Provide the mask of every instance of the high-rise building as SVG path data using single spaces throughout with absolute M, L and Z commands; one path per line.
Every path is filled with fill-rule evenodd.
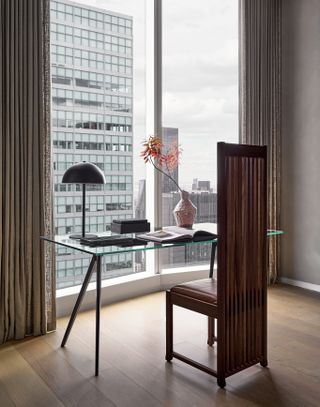
M 201 191 L 208 191 L 212 190 L 210 188 L 210 181 L 203 181 L 199 180 L 198 183 L 198 190 Z
M 212 192 L 212 189 L 210 185 L 211 184 L 209 180 L 201 181 L 203 180 L 193 179 L 192 186 L 192 191 L 205 191 Z
M 146 216 L 146 181 L 146 179 L 139 180 L 139 186 L 137 198 L 135 204 L 135 218 L 140 219 L 144 219 Z
M 163 127 L 162 134 L 162 141 L 163 149 L 166 153 L 170 147 L 170 145 L 174 145 L 174 144 L 178 145 L 178 128 L 175 128 Z M 162 191 L 163 193 L 167 193 L 175 191 L 177 191 L 177 187 L 174 182 L 168 178 L 169 177 L 163 175 L 162 178 Z M 172 177 L 178 184 L 179 173 L 179 169 L 177 166 L 172 172 Z M 167 172 L 166 168 L 163 168 L 164 172 Z
M 133 133 L 132 125 L 133 117 L 132 109 L 133 101 L 133 54 L 132 17 L 114 12 L 95 8 L 65 0 L 51 1 L 52 118 L 52 134 L 54 150 L 55 222 L 56 234 L 76 233 L 81 231 L 81 219 L 82 203 L 80 185 L 61 184 L 62 175 L 68 167 L 77 162 L 86 161 L 94 163 L 104 171 L 107 181 L 106 185 L 88 185 L 86 209 L 87 232 L 102 232 L 109 228 L 113 218 L 131 218 L 133 214 L 133 172 L 132 155 Z M 60 288 L 81 283 L 89 261 L 88 257 L 79 255 L 75 256 L 60 249 L 57 256 L 57 287 Z M 114 253 L 110 262 L 103 267 L 104 278 L 127 273 L 132 270 L 132 255 Z
M 198 186 L 198 179 L 196 178 L 194 178 L 192 182 L 192 191 L 196 191 Z

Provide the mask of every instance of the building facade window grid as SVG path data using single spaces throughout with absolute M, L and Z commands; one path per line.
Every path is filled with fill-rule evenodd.
M 53 106 L 66 106 L 71 107 L 75 106 L 84 107 L 95 109 L 107 109 L 113 111 L 132 113 L 132 97 L 120 96 L 111 94 L 69 90 L 69 89 L 55 87 L 52 90 L 52 100 Z
M 132 55 L 132 40 L 118 36 L 106 34 L 75 27 L 67 26 L 63 24 L 51 23 L 51 34 L 53 39 L 60 43 L 70 43 L 90 48 L 90 49 L 95 48 L 98 50 L 112 51 L 114 53 Z
M 83 26 L 91 27 L 95 30 L 101 30 L 105 32 L 120 33 L 118 34 L 132 36 L 132 19 L 123 17 L 110 12 L 99 12 L 88 8 L 90 7 L 82 7 L 75 5 L 59 2 L 61 1 L 51 1 L 51 18 L 62 22 L 63 21 L 68 24 L 75 24 Z
M 77 161 L 92 161 L 106 173 L 106 185 L 87 185 L 86 217 L 87 231 L 93 233 L 99 233 L 109 229 L 113 219 L 124 218 L 132 218 L 133 214 L 132 110 L 133 102 L 132 18 L 107 11 L 99 12 L 89 6 L 80 6 L 67 1 L 51 1 L 51 36 L 52 88 L 52 131 L 54 154 L 55 212 L 56 234 L 81 233 L 82 213 L 81 185 L 61 184 L 62 176 L 65 170 Z M 89 261 L 60 248 L 57 252 L 57 289 L 81 283 Z M 103 277 L 109 278 L 132 272 L 134 264 L 132 255 L 122 256 L 115 254 L 103 268 Z
M 72 68 L 65 68 L 54 64 L 51 69 L 52 75 L 52 81 L 55 86 L 60 85 L 64 85 L 63 89 L 69 89 L 64 86 L 71 86 L 71 90 L 74 86 L 86 88 L 91 88 L 95 90 L 107 91 L 121 93 L 128 94 L 132 94 L 132 78 L 127 76 L 112 74 L 104 74 L 91 71 L 74 69 Z

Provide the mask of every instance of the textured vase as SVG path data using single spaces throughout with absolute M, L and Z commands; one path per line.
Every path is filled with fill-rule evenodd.
M 183 190 L 184 191 L 180 191 L 180 195 L 181 199 L 180 200 L 177 204 L 173 211 L 176 223 L 178 227 L 192 228 L 195 218 L 197 212 L 197 208 L 195 206 L 191 201 L 189 198 L 189 194 L 188 192 Z

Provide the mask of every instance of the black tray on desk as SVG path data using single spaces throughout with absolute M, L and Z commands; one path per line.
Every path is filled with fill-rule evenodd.
M 142 245 L 147 244 L 134 237 L 127 237 L 119 235 L 115 235 L 113 236 L 103 236 L 83 238 L 80 239 L 80 243 L 91 247 L 106 246 L 120 246 L 124 247 L 127 246 Z

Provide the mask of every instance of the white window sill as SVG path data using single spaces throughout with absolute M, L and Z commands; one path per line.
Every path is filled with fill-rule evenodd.
M 102 288 L 116 285 L 138 280 L 144 279 L 149 277 L 154 276 L 154 273 L 148 272 L 140 272 L 138 273 L 134 273 L 129 275 L 117 277 L 115 278 L 102 280 L 101 285 Z M 56 299 L 63 297 L 73 295 L 77 295 L 80 291 L 82 285 L 78 285 L 69 287 L 56 290 Z M 91 291 L 96 289 L 96 281 L 90 282 L 87 288 L 87 292 Z
M 102 281 L 101 299 L 102 305 L 124 300 L 135 297 L 167 289 L 174 285 L 189 281 L 208 277 L 209 271 L 209 266 L 194 266 L 192 267 L 186 267 L 174 268 L 163 270 L 162 274 L 155 274 L 152 272 L 144 272 Z M 57 313 L 57 317 L 70 315 L 81 287 L 82 286 L 76 286 L 62 289 L 56 291 Z M 88 287 L 82 303 L 81 310 L 87 310 L 95 308 L 96 302 L 96 282 L 91 282 Z
M 172 268 L 163 269 L 161 273 L 162 275 L 165 274 L 185 273 L 188 272 L 206 271 L 208 272 L 210 265 L 208 264 L 204 264 L 206 265 L 192 266 L 188 266 L 190 267 L 185 266 Z

